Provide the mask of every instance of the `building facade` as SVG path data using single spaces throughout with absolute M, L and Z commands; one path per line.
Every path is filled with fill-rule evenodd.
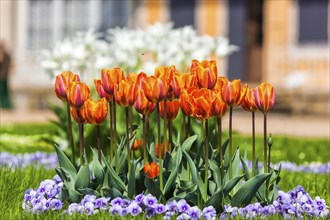
M 80 30 L 86 30 L 91 27 L 101 32 L 116 26 L 141 27 L 158 22 L 174 21 L 175 28 L 191 24 L 201 34 L 218 35 L 228 37 L 231 43 L 239 46 L 241 50 L 231 55 L 226 62 L 226 72 L 230 79 L 241 78 L 252 86 L 264 81 L 271 82 L 278 90 L 278 109 L 288 110 L 300 113 L 315 113 L 326 114 L 330 113 L 329 86 L 329 38 L 330 8 L 328 0 L 253 0 L 249 1 L 239 0 L 127 0 L 120 1 L 104 0 L 87 0 L 83 1 L 61 0 L 33 0 L 19 1 L 1 0 L 1 39 L 5 42 L 15 61 L 12 66 L 11 84 L 15 100 L 29 100 L 29 91 L 43 95 L 52 85 L 51 80 L 42 71 L 38 62 L 38 50 L 45 48 L 51 48 L 55 42 Z M 43 103 L 39 103 L 37 97 L 35 103 L 29 104 L 24 102 L 16 105 L 22 108 L 29 108 L 33 106 L 43 107 Z

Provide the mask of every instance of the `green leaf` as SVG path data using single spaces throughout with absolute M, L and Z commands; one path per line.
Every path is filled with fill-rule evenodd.
M 68 189 L 69 197 L 70 201 L 72 202 L 79 203 L 81 201 L 82 195 L 82 194 L 77 191 L 73 189 Z
M 194 143 L 198 136 L 199 135 L 194 135 L 192 136 L 191 136 L 184 141 L 182 145 L 182 149 L 186 151 L 187 152 L 189 152 L 191 148 L 193 143 Z
M 119 186 L 121 190 L 126 191 L 127 191 L 126 185 L 124 183 L 121 179 L 116 173 L 114 170 L 109 164 L 104 157 L 103 155 L 104 161 L 105 163 L 107 168 L 109 171 L 109 177 L 111 178 L 110 181 L 112 180 Z
M 93 160 L 91 164 L 91 170 L 94 175 L 95 175 L 96 179 L 99 184 L 102 183 L 103 183 L 104 177 L 104 173 L 103 168 L 100 162 L 99 162 L 97 153 L 98 153 L 96 149 L 92 149 L 93 156 Z
M 128 198 L 133 199 L 134 195 L 135 195 L 136 187 L 135 187 L 136 185 L 135 172 L 137 164 L 138 161 L 135 161 L 129 173 L 128 186 L 127 188 L 128 192 L 127 191 Z
M 205 186 L 201 178 L 201 176 L 197 171 L 195 164 L 192 160 L 188 153 L 187 152 L 183 150 L 183 155 L 188 162 L 190 167 L 190 170 L 192 177 L 194 183 L 197 183 L 200 193 L 204 201 L 206 201 L 207 198 L 206 198 L 204 193 L 202 193 L 204 189 Z
M 227 196 L 229 193 L 237 184 L 243 177 L 243 175 L 242 175 L 232 179 L 225 184 L 223 188 L 220 189 L 216 192 L 208 199 L 204 205 L 204 207 L 210 206 L 211 205 L 215 208 L 217 209 L 218 208 L 222 205 L 223 199 L 223 198 L 227 197 Z
M 257 157 L 255 162 L 254 163 L 253 169 L 254 175 L 255 175 L 259 174 L 259 170 L 258 165 L 259 161 L 258 163 L 258 157 Z
M 210 170 L 212 171 L 213 175 L 212 175 L 215 182 L 218 188 L 220 188 L 222 184 L 221 181 L 221 171 L 219 167 L 213 160 L 209 160 Z
M 145 177 L 144 183 L 149 193 L 158 198 L 159 198 L 163 195 L 159 187 L 159 184 L 155 181 L 153 179 L 149 179 L 146 174 Z
M 57 154 L 60 167 L 62 167 L 70 176 L 70 178 L 75 179 L 77 172 L 75 167 L 71 162 L 69 159 L 60 148 L 56 145 L 54 145 L 55 147 L 56 154 Z
M 90 173 L 88 165 L 84 165 L 82 166 L 81 166 L 77 175 L 75 182 L 75 187 L 76 189 L 87 188 L 89 186 L 90 178 Z
M 112 198 L 118 198 L 116 197 L 124 198 L 124 197 L 120 192 L 120 191 L 115 188 L 112 188 L 102 187 L 101 190 L 102 191 L 104 196 L 108 197 L 108 196 Z
M 233 177 L 241 176 L 240 175 L 240 157 L 239 148 L 237 148 L 233 158 L 232 161 L 232 171 Z
M 97 191 L 90 188 L 84 188 L 76 190 L 84 195 L 96 195 L 94 196 L 99 197 L 101 196 Z
M 177 146 L 178 147 L 175 147 L 173 151 L 177 152 L 176 153 L 174 158 L 173 159 L 173 170 L 171 172 L 169 177 L 168 178 L 163 190 L 163 193 L 166 195 L 170 188 L 173 184 L 175 179 L 177 178 L 181 160 L 182 160 L 182 151 L 181 147 Z
M 248 179 L 250 179 L 250 175 L 249 170 L 245 162 L 245 161 L 241 155 L 240 159 L 243 167 L 244 178 L 247 182 Z
M 263 174 L 259 174 L 248 180 L 236 193 L 233 197 L 231 203 L 232 206 L 238 207 L 242 207 L 248 205 L 252 200 L 256 193 L 260 187 L 266 180 L 270 178 L 271 174 L 267 173 L 261 173 Z

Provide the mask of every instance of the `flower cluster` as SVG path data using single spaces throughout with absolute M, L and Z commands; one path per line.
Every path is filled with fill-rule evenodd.
M 61 179 L 57 175 L 51 180 L 48 179 L 41 182 L 39 187 L 35 190 L 31 189 L 26 190 L 24 194 L 24 200 L 22 204 L 22 208 L 27 212 L 31 212 L 35 214 L 39 214 L 45 212 L 49 210 L 61 210 L 63 205 L 62 201 L 58 198 L 60 191 L 61 193 L 61 188 L 63 187 L 63 183 Z
M 66 209 L 58 198 L 63 182 L 57 175 L 51 180 L 46 180 L 40 183 L 40 187 L 35 190 L 31 189 L 26 190 L 22 206 L 25 211 L 37 214 L 49 211 L 62 210 L 71 216 L 75 213 L 89 215 L 101 212 L 107 212 L 113 216 L 136 216 L 140 214 L 145 214 L 145 218 L 149 218 L 158 215 L 162 215 L 164 219 L 172 219 L 176 216 L 176 219 L 198 219 L 202 218 L 209 219 L 215 219 L 217 215 L 216 210 L 211 206 L 205 207 L 202 211 L 196 206 L 192 206 L 183 199 L 179 200 L 168 201 L 165 205 L 158 202 L 156 197 L 150 194 L 144 195 L 143 193 L 135 196 L 134 200 L 130 200 L 118 197 L 113 199 L 101 197 L 99 198 L 93 195 L 87 195 L 82 199 L 80 203 L 71 203 Z M 294 190 L 287 192 L 279 191 L 278 198 L 270 205 L 262 207 L 260 203 L 250 204 L 243 208 L 232 207 L 231 205 L 225 205 L 224 211 L 220 214 L 220 219 L 224 219 L 231 217 L 239 216 L 246 218 L 266 217 L 270 215 L 280 215 L 285 218 L 298 218 L 303 219 L 303 217 L 327 217 L 329 214 L 329 209 L 324 200 L 317 196 L 314 200 L 305 191 L 301 186 L 297 186 Z
M 57 155 L 54 153 L 37 152 L 33 153 L 15 154 L 14 154 L 6 152 L 0 152 L 0 166 L 7 166 L 11 168 L 24 168 L 28 166 L 32 166 L 37 168 L 39 167 L 43 167 L 46 169 L 55 169 L 57 165 L 58 162 Z
M 259 203 L 250 204 L 243 208 L 232 207 L 231 205 L 225 205 L 225 211 L 220 215 L 220 219 L 226 219 L 229 217 L 233 217 L 240 216 L 244 218 L 252 218 L 265 217 L 276 214 L 281 216 L 286 219 L 303 219 L 315 217 L 319 217 L 326 218 L 329 214 L 329 208 L 326 204 L 324 199 L 322 199 L 318 196 L 313 200 L 305 191 L 301 186 L 297 186 L 295 189 L 286 193 L 280 190 L 278 193 L 278 198 L 270 205 L 264 207 Z
M 85 33 L 81 32 L 72 38 L 58 42 L 52 50 L 44 50 L 42 54 L 41 66 L 51 75 L 60 73 L 70 68 L 73 72 L 88 73 L 96 73 L 106 66 L 121 66 L 127 71 L 138 71 L 143 70 L 150 73 L 158 65 L 169 65 L 174 64 L 178 66 L 186 67 L 192 58 L 203 59 L 209 59 L 211 56 L 221 58 L 229 55 L 238 49 L 235 45 L 230 45 L 228 39 L 221 37 L 214 38 L 206 35 L 199 36 L 195 30 L 190 26 L 174 29 L 172 23 L 164 24 L 158 23 L 145 29 L 135 29 L 119 28 L 109 29 L 106 37 L 107 41 L 100 39 L 101 34 L 90 30 Z M 93 79 L 95 75 L 89 75 L 85 80 Z

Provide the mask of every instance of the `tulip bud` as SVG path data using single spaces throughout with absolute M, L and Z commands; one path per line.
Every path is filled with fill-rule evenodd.
M 273 144 L 273 141 L 271 133 L 268 138 L 268 147 L 271 148 Z

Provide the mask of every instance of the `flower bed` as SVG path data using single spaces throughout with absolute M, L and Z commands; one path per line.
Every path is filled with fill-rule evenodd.
M 18 154 L 14 154 L 6 152 L 0 152 L 0 166 L 7 166 L 13 168 L 23 168 L 28 166 L 32 166 L 37 168 L 39 167 L 43 167 L 46 169 L 56 169 L 58 162 L 57 155 L 54 153 L 47 153 L 41 152 Z M 325 164 L 313 162 L 308 164 L 298 165 L 289 161 L 281 161 L 283 162 L 271 165 L 277 169 L 281 166 L 281 169 L 292 172 L 299 172 L 319 174 L 330 174 L 330 162 L 325 163 Z M 247 159 L 246 163 L 249 169 L 252 170 L 252 162 Z M 262 168 L 262 163 L 259 163 L 259 168 Z
M 76 213 L 86 215 L 96 214 L 99 212 L 107 212 L 113 216 L 135 216 L 139 215 L 148 218 L 158 215 L 162 215 L 164 219 L 170 219 L 174 217 L 178 219 L 198 219 L 202 218 L 209 219 L 215 219 L 216 216 L 220 216 L 220 219 L 239 216 L 245 218 L 268 217 L 266 216 L 278 215 L 284 218 L 324 217 L 329 216 L 329 210 L 323 198 L 318 197 L 312 199 L 301 186 L 297 186 L 294 190 L 288 192 L 278 191 L 278 197 L 271 205 L 263 206 L 259 203 L 254 203 L 242 208 L 234 207 L 230 205 L 225 205 L 223 213 L 219 213 L 211 206 L 206 207 L 201 210 L 196 206 L 190 206 L 184 199 L 169 201 L 165 204 L 158 203 L 157 198 L 148 193 L 147 195 L 141 194 L 135 196 L 134 200 L 123 199 L 123 198 L 97 197 L 93 195 L 85 195 L 80 203 L 72 203 L 68 206 L 63 204 L 59 199 L 59 194 L 64 184 L 57 175 L 51 180 L 42 181 L 37 189 L 29 189 L 25 192 L 22 206 L 24 210 L 35 214 L 39 214 L 50 211 L 55 211 L 59 210 L 69 215 Z

